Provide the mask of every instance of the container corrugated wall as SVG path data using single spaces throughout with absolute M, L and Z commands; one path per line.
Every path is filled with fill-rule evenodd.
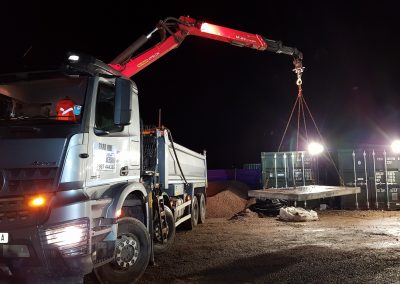
M 260 170 L 261 172 L 261 164 L 259 163 L 250 163 L 246 164 L 243 164 L 243 169 L 246 170 Z
M 394 154 L 390 150 L 380 149 L 370 149 L 338 150 L 338 167 L 346 186 L 361 186 L 361 193 L 353 196 L 343 196 L 341 200 L 341 208 L 346 209 L 400 209 L 400 158 L 398 154 Z

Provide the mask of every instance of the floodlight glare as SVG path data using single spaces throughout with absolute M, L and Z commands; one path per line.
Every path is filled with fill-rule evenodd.
M 311 142 L 308 146 L 308 152 L 312 155 L 317 155 L 323 152 L 324 150 L 324 148 L 322 144 L 315 142 Z
M 395 153 L 400 153 L 400 140 L 394 140 L 391 145 L 392 151 Z

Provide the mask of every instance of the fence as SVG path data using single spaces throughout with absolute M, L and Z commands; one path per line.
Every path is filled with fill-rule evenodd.
M 246 184 L 252 188 L 258 189 L 261 188 L 261 170 L 235 169 L 218 169 L 214 170 L 208 170 L 208 181 L 227 180 L 235 180 L 240 181 Z

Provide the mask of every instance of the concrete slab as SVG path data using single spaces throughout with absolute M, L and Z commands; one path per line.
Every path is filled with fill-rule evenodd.
M 361 192 L 360 187 L 353 187 L 331 186 L 313 185 L 309 185 L 311 186 L 306 186 L 282 188 L 276 189 L 274 188 L 258 190 L 251 190 L 247 193 L 249 197 L 254 197 L 258 199 L 279 199 L 293 201 L 302 201 L 309 200 L 339 196 L 355 194 Z

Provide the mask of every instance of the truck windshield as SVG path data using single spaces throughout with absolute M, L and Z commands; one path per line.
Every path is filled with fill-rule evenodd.
M 36 75 L 34 79 L 27 75 L 22 79 L 16 76 L 14 80 L 8 80 L 4 82 L 0 77 L 0 124 L 11 124 L 15 123 L 22 124 L 26 121 L 39 120 L 44 123 L 79 123 L 82 115 L 87 84 L 87 77 L 52 76 L 50 78 L 41 78 Z

